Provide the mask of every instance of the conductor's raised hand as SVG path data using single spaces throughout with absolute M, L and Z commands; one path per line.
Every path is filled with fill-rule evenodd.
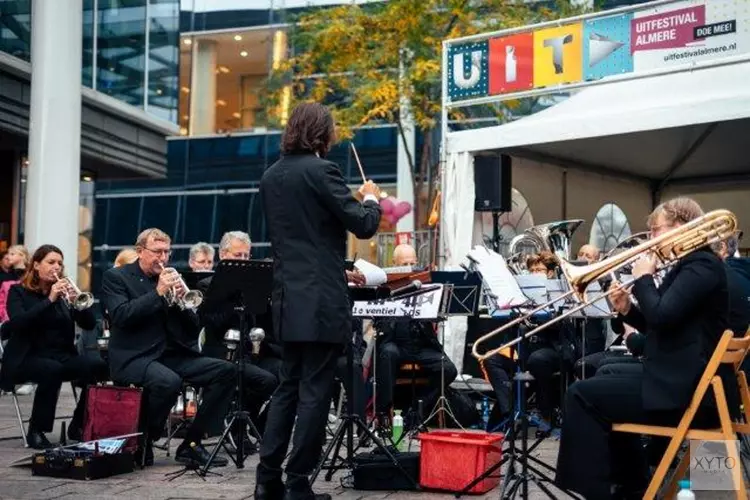
M 368 195 L 372 195 L 379 199 L 380 197 L 380 188 L 374 183 L 370 179 L 359 188 L 359 193 L 363 198 Z

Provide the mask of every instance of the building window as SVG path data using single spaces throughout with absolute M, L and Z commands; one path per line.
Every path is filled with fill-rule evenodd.
M 517 235 L 534 226 L 533 215 L 526 199 L 517 189 L 512 188 L 512 211 L 501 215 L 499 219 L 500 245 L 500 253 L 507 257 L 509 242 Z M 492 248 L 493 227 L 492 214 L 489 212 L 476 213 L 474 237 L 474 244 L 483 244 L 489 248 Z
M 606 253 L 615 247 L 619 243 L 631 235 L 631 230 L 625 213 L 614 203 L 607 203 L 598 210 L 591 228 L 589 243 L 599 248 L 602 253 Z
M 15 57 L 22 59 L 30 62 L 31 15 L 31 0 L 0 0 L 0 51 L 5 52 Z
M 98 0 L 97 25 L 97 55 L 96 86 L 97 90 L 134 106 L 144 107 L 144 83 L 146 40 L 146 0 Z
M 179 84 L 179 2 L 175 0 L 149 0 L 148 19 L 149 38 L 147 75 L 148 89 L 147 111 L 151 114 L 176 124 L 178 120 Z

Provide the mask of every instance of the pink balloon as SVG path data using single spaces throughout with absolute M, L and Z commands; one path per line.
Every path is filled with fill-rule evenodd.
M 385 214 L 385 218 L 391 225 L 396 224 L 396 223 L 398 219 L 391 213 L 387 213 Z
M 406 215 L 411 211 L 412 207 L 410 203 L 405 201 L 401 201 L 395 205 L 392 212 L 397 219 L 398 220 L 402 218 Z
M 394 199 L 391 197 L 390 197 L 380 200 L 380 205 L 382 210 L 385 215 L 391 214 L 393 211 L 395 207 Z

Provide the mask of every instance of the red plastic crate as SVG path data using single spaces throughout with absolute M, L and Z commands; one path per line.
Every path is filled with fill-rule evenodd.
M 420 469 L 420 485 L 425 488 L 444 490 L 458 492 L 468 485 L 471 481 L 501 460 L 504 435 L 500 433 L 438 430 L 420 434 L 421 446 Z M 499 474 L 492 474 L 496 477 L 486 478 L 471 489 L 470 493 L 480 494 L 488 492 L 499 484 Z

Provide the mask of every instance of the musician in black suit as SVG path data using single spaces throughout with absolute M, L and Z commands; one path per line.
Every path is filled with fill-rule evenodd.
M 170 294 L 182 297 L 185 292 L 178 274 L 171 269 L 164 270 L 170 255 L 171 240 L 167 234 L 155 227 L 141 232 L 136 243 L 138 261 L 105 271 L 102 284 L 102 300 L 110 319 L 109 359 L 112 378 L 117 384 L 132 384 L 144 387 L 147 398 L 146 423 L 148 440 L 144 448 L 146 463 L 153 463 L 152 441 L 160 436 L 166 419 L 184 383 L 206 388 L 202 403 L 175 455 L 177 462 L 204 465 L 210 454 L 200 443 L 209 423 L 215 421 L 216 415 L 225 415 L 235 386 L 236 367 L 230 362 L 202 356 L 195 348 L 199 331 L 199 319 L 194 311 L 170 304 Z M 220 466 L 228 463 L 224 457 L 217 457 L 213 464 Z
M 257 418 L 262 405 L 271 395 L 278 384 L 278 375 L 262 368 L 259 357 L 274 356 L 272 344 L 273 336 L 270 311 L 256 316 L 257 324 L 253 326 L 251 317 L 247 313 L 246 324 L 251 327 L 258 326 L 264 329 L 266 336 L 263 341 L 258 356 L 252 356 L 252 346 L 245 340 L 247 346 L 244 350 L 246 360 L 243 373 L 245 394 L 243 400 L 246 410 L 250 412 L 254 422 L 258 426 Z M 204 355 L 216 358 L 229 360 L 229 352 L 223 340 L 228 329 L 240 329 L 240 317 L 234 309 L 237 304 L 229 300 L 220 310 L 208 312 L 201 307 L 198 312 L 205 332 L 205 339 L 202 351 Z M 248 234 L 240 231 L 233 231 L 224 234 L 219 245 L 219 260 L 249 260 L 251 253 L 251 242 Z M 209 289 L 213 276 L 209 276 L 200 281 L 196 288 L 205 293 Z
M 35 251 L 30 264 L 21 282 L 11 287 L 7 302 L 7 308 L 10 320 L 6 323 L 10 336 L 4 355 L 0 377 L 3 389 L 11 391 L 15 384 L 33 382 L 37 384 L 27 435 L 27 443 L 31 448 L 44 449 L 52 446 L 44 434 L 53 430 L 57 399 L 63 381 L 77 381 L 85 386 L 107 378 L 107 366 L 103 361 L 78 355 L 74 345 L 75 325 L 87 330 L 95 328 L 95 317 L 90 308 L 79 311 L 68 306 L 68 300 L 72 302 L 78 293 L 62 279 L 63 273 L 63 255 L 60 249 L 52 245 L 42 245 Z M 68 429 L 68 438 L 81 441 L 83 420 L 86 403 L 86 390 L 80 397 Z
M 561 487 L 578 492 L 587 498 L 613 498 L 612 484 L 619 485 L 619 495 L 625 498 L 640 498 L 648 482 L 648 467 L 638 435 L 611 432 L 611 425 L 616 422 L 625 422 L 675 425 L 689 403 L 699 379 L 722 333 L 728 328 L 729 300 L 726 275 L 722 261 L 707 247 L 692 252 L 674 265 L 657 288 L 654 280 L 657 258 L 648 254 L 633 265 L 634 284 L 631 292 L 638 302 L 636 307 L 623 292 L 612 294 L 612 308 L 624 316 L 625 322 L 646 333 L 643 366 L 642 370 L 624 374 L 600 375 L 573 384 L 566 393 L 565 414 L 558 458 L 556 482 Z M 699 205 L 688 198 L 678 198 L 658 206 L 649 218 L 649 227 L 653 236 L 660 235 L 702 215 Z
M 335 139 L 333 118 L 324 106 L 305 102 L 296 107 L 290 116 L 282 141 L 282 158 L 269 168 L 262 177 L 260 190 L 274 256 L 274 285 L 272 295 L 273 320 L 276 337 L 282 344 L 282 364 L 280 385 L 272 399 L 257 472 L 256 499 L 326 499 L 330 495 L 313 495 L 307 476 L 314 469 L 322 448 L 323 429 L 327 420 L 330 393 L 337 361 L 351 337 L 351 317 L 344 261 L 347 242 L 347 229 L 360 238 L 371 238 L 377 230 L 382 215 L 378 201 L 379 189 L 371 181 L 360 187 L 363 203 L 354 198 L 337 165 L 324 159 Z M 299 423 L 294 436 L 294 446 L 286 466 L 287 480 L 284 492 L 281 469 L 296 418 Z

